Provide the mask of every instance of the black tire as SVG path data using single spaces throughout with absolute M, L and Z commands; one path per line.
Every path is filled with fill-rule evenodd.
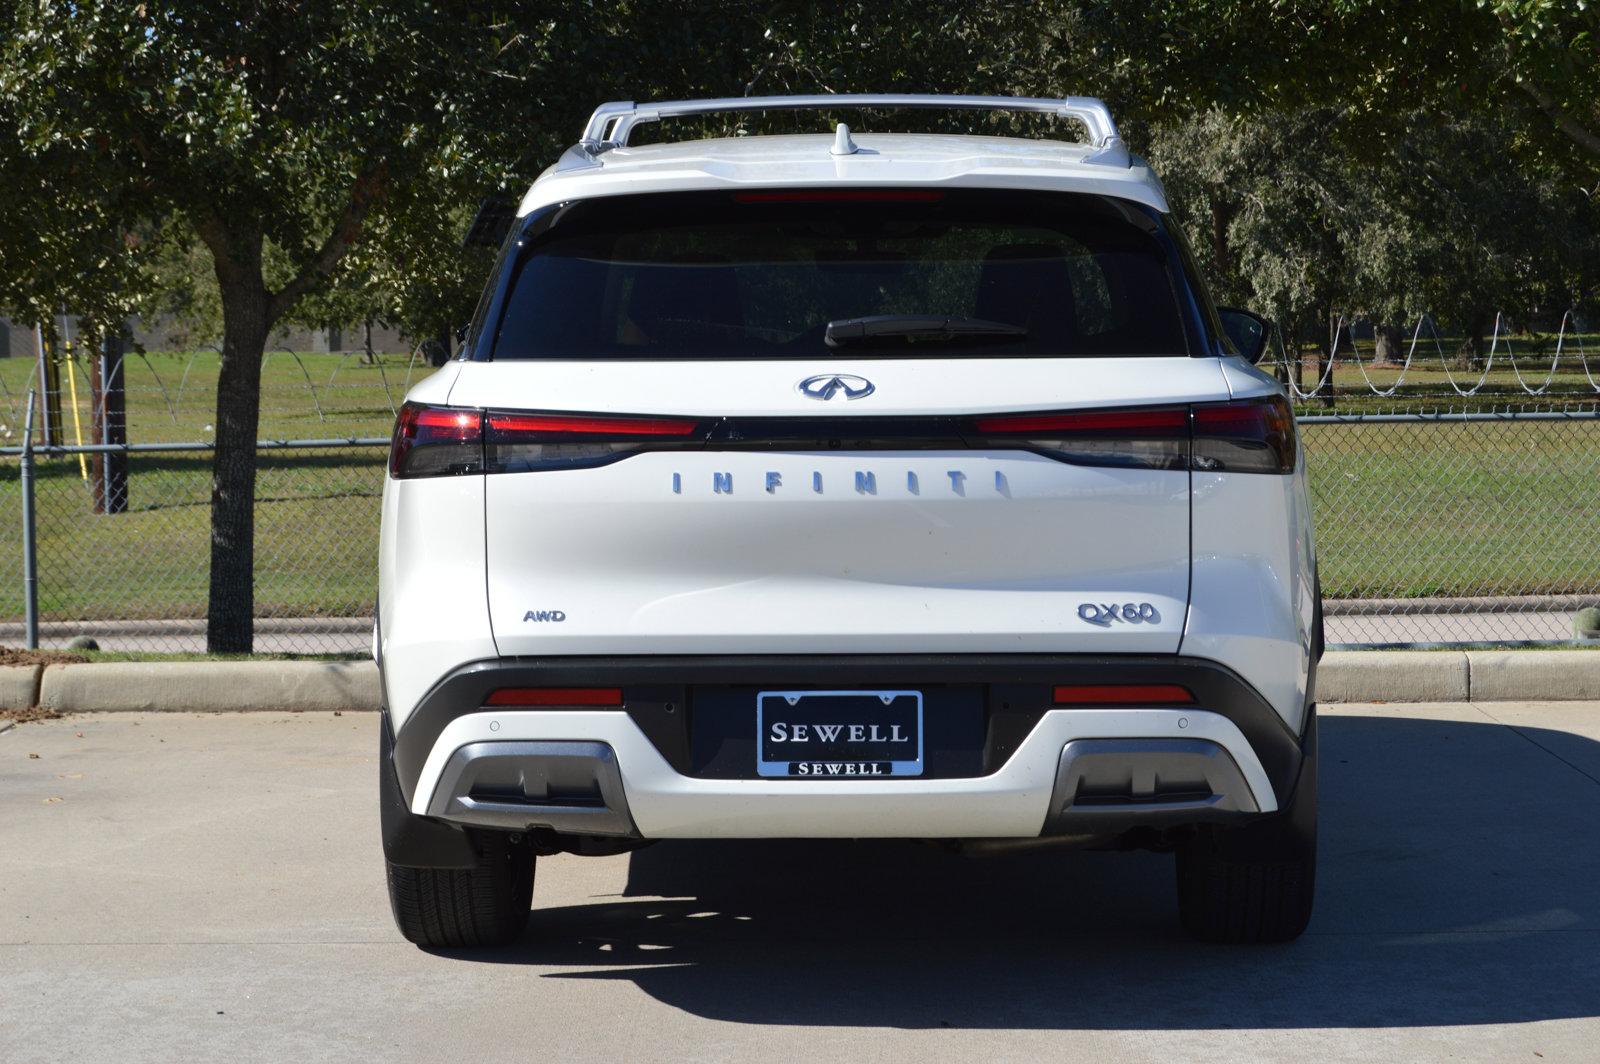
M 1179 848 L 1177 855 L 1177 886 L 1180 921 L 1189 935 L 1203 942 L 1252 944 L 1285 942 L 1297 938 L 1305 929 L 1312 913 L 1316 862 L 1316 794 L 1315 717 L 1313 708 L 1305 742 L 1306 757 L 1292 797 L 1284 810 L 1240 827 L 1202 826 L 1191 840 Z
M 413 868 L 386 862 L 388 887 L 394 919 L 403 936 L 419 946 L 434 948 L 462 948 L 506 945 L 518 939 L 525 927 L 530 911 L 536 857 L 526 836 L 515 836 L 500 832 L 471 832 L 471 839 L 478 858 L 476 866 L 466 869 Z

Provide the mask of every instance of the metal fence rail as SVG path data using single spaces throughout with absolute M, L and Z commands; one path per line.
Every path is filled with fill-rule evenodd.
M 1573 616 L 1583 606 L 1600 606 L 1600 409 L 1591 406 L 1534 410 L 1304 413 L 1299 420 L 1309 468 L 1331 645 L 1554 642 L 1574 639 Z M 203 650 L 209 550 L 210 442 L 34 448 L 39 639 L 48 647 L 88 634 L 104 649 Z M 376 585 L 379 506 L 387 439 L 361 437 L 261 441 L 256 520 L 256 649 L 263 652 L 362 652 L 367 646 Z M 22 536 L 6 532 L 0 552 L 0 643 L 19 644 L 26 638 Z M 96 454 L 124 454 L 128 468 L 122 512 L 99 512 L 88 461 Z M 21 447 L 0 448 L 0 528 L 22 531 Z

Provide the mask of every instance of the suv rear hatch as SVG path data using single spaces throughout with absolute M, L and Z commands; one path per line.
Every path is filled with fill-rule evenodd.
M 1189 582 L 1190 407 L 1229 398 L 1218 360 L 1208 355 L 1179 254 L 1153 211 L 1106 197 L 1023 192 L 847 190 L 677 194 L 588 200 L 527 221 L 476 327 L 476 360 L 462 365 L 448 404 L 482 412 L 489 604 L 496 644 L 503 655 L 669 653 L 1177 652 L 1184 624 Z

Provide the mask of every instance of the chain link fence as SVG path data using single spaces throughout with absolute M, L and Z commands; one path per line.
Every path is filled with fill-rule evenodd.
M 1374 396 L 1327 389 L 1299 400 L 1298 409 L 1309 469 L 1330 645 L 1498 644 L 1573 640 L 1578 610 L 1600 604 L 1600 402 L 1571 394 L 1562 402 L 1485 390 L 1465 406 L 1459 394 Z M 87 427 L 80 447 L 70 421 L 76 409 L 81 428 L 104 414 L 88 398 L 81 364 L 76 402 L 63 381 L 59 448 L 37 453 L 35 495 L 41 645 L 54 647 L 85 634 L 106 650 L 203 651 L 209 557 L 210 409 L 195 397 L 213 387 L 214 361 L 183 354 L 127 366 L 126 495 L 108 497 Z M 283 354 L 268 368 L 263 391 L 263 431 L 291 441 L 262 443 L 256 517 L 256 649 L 261 652 L 365 653 L 376 589 L 378 525 L 388 427 L 404 389 L 419 373 L 413 356 L 391 356 L 366 365 L 347 356 Z M 0 645 L 23 642 L 20 455 L 21 412 L 5 404 L 31 385 L 26 366 L 0 395 L 0 572 Z M 189 397 L 174 411 L 175 385 L 187 372 Z
M 109 506 L 95 497 L 95 459 L 104 453 L 69 448 L 36 454 L 34 488 L 40 645 L 60 646 L 77 636 L 90 636 L 104 650 L 203 652 L 208 588 L 211 445 L 196 443 L 126 452 L 126 493 L 111 492 Z M 349 653 L 367 650 L 375 598 L 379 517 L 387 443 L 386 439 L 269 444 L 259 449 L 255 525 L 255 648 L 258 652 Z M 20 534 L 0 565 L 0 644 L 21 645 L 24 607 Z M 0 466 L 0 520 L 5 528 L 22 528 L 19 458 L 7 455 Z
M 1301 415 L 1300 430 L 1307 457 L 1329 644 L 1337 645 L 1552 642 L 1575 639 L 1575 614 L 1584 607 L 1600 605 L 1600 409 L 1328 415 Z

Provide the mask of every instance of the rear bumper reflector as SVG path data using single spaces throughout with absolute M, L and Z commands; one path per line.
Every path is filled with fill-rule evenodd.
M 1193 693 L 1186 687 L 1174 684 L 1102 684 L 1098 685 L 1057 685 L 1053 691 L 1053 703 L 1058 706 L 1089 705 L 1101 706 L 1114 705 L 1192 705 L 1195 701 Z
M 584 706 L 620 707 L 624 704 L 621 688 L 533 688 L 517 687 L 496 689 L 490 693 L 483 704 L 487 706 L 520 707 L 561 707 Z

